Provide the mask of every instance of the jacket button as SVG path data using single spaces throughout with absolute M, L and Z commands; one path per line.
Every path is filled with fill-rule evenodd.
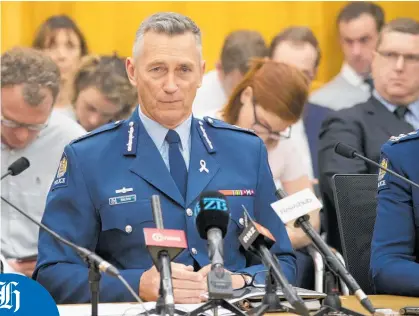
M 195 249 L 197 248 L 192 248 L 191 251 L 193 255 L 195 255 L 199 252 Z
M 189 207 L 186 211 L 187 216 L 189 216 L 189 217 L 193 215 L 193 212 Z
M 126 233 L 128 233 L 128 234 L 132 232 L 132 226 L 131 225 L 127 225 L 125 228 Z

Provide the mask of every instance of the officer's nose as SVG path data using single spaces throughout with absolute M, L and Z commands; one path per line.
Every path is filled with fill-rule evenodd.
M 163 89 L 166 93 L 171 94 L 175 93 L 178 89 L 178 86 L 175 79 L 175 75 L 173 73 L 169 73 L 167 76 Z

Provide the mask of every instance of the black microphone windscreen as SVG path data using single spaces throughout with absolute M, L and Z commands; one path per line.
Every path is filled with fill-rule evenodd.
M 229 222 L 230 218 L 230 214 L 226 198 L 224 195 L 216 191 L 209 191 L 203 192 L 200 196 L 199 205 L 200 210 L 196 218 L 196 224 L 198 232 L 203 239 L 207 239 L 207 231 L 211 228 L 215 227 L 220 229 L 224 238 L 227 232 Z
M 282 188 L 278 188 L 275 192 L 275 194 L 278 200 L 280 200 L 288 196 L 288 195 Z
M 338 142 L 335 146 L 334 151 L 335 149 L 335 153 L 336 153 L 347 158 L 353 158 L 355 157 L 356 149 L 348 145 Z
M 25 170 L 30 166 L 29 160 L 28 159 L 24 157 L 20 157 L 20 158 L 13 162 L 8 168 L 8 169 L 11 173 L 12 176 L 15 176 L 19 174 Z

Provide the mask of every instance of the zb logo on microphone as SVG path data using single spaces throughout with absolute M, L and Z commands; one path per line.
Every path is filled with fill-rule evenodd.
M 204 210 L 211 210 L 224 211 L 228 211 L 226 200 L 219 198 L 204 198 L 203 201 Z

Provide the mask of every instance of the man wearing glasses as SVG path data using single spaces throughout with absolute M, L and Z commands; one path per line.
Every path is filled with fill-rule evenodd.
M 334 147 L 337 142 L 343 142 L 353 147 L 361 154 L 377 162 L 380 160 L 380 147 L 393 135 L 406 134 L 419 127 L 419 22 L 408 18 L 399 18 L 388 23 L 383 29 L 378 41 L 372 64 L 372 74 L 375 85 L 371 98 L 367 102 L 333 113 L 323 124 L 320 136 L 319 165 L 320 177 L 320 186 L 327 217 L 328 242 L 334 247 L 341 249 L 331 183 L 332 176 L 337 173 L 358 174 L 373 174 L 378 173 L 377 168 L 360 160 L 348 159 L 339 156 L 334 153 Z
M 1 58 L 1 173 L 4 174 L 10 164 L 20 157 L 24 156 L 30 161 L 31 167 L 19 176 L 5 178 L 2 182 L 2 196 L 6 198 L 39 220 L 42 216 L 48 191 L 57 170 L 57 163 L 66 144 L 85 133 L 79 125 L 71 120 L 59 114 L 51 114 L 53 106 L 59 91 L 60 77 L 58 68 L 50 58 L 35 50 L 27 48 L 14 48 L 4 53 Z M 6 259 L 8 265 L 16 272 L 31 276 L 35 266 L 37 254 L 37 248 L 38 228 L 2 201 L 1 210 L 1 253 Z

